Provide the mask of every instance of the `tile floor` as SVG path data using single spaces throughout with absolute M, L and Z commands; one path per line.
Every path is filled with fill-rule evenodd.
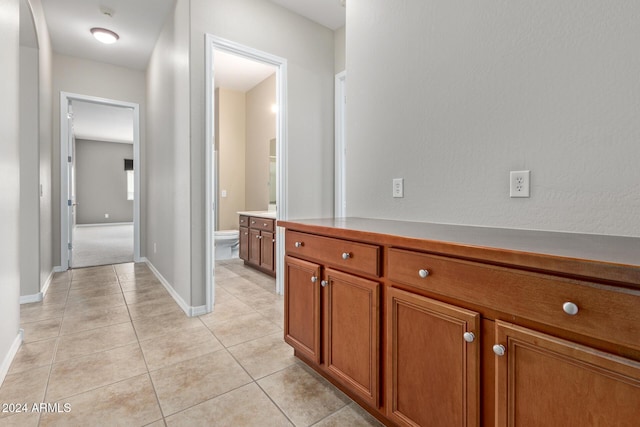
M 25 339 L 0 390 L 0 403 L 26 403 L 31 411 L 33 403 L 59 403 L 59 412 L 0 413 L 0 426 L 215 426 L 361 426 L 380 425 L 373 418 L 317 374 L 293 357 L 292 349 L 283 342 L 283 298 L 274 294 L 274 280 L 233 260 L 220 262 L 216 268 L 216 304 L 214 312 L 197 318 L 187 318 L 146 265 L 131 263 L 79 269 L 56 275 L 43 302 L 21 306 L 21 318 Z

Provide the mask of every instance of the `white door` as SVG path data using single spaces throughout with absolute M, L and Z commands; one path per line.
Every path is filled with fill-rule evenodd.
M 66 140 L 68 157 L 68 178 L 66 183 L 67 187 L 68 201 L 67 199 L 68 233 L 67 239 L 68 261 L 68 266 L 70 269 L 73 265 L 73 234 L 75 226 L 75 207 L 76 203 L 75 198 L 75 162 L 73 120 L 73 110 L 70 100 L 67 105 L 67 142 Z

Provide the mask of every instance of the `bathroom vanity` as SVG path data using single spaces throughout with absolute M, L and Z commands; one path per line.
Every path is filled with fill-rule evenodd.
M 296 356 L 327 378 L 385 424 L 407 426 L 498 426 L 637 425 L 640 408 L 640 239 L 620 237 L 459 226 L 355 218 L 278 221 L 286 229 L 285 256 L 285 341 L 295 349 Z
M 244 212 L 238 212 L 239 216 L 239 257 L 244 260 L 245 265 L 247 265 L 275 277 L 276 272 L 275 253 L 276 236 L 275 227 L 276 212 L 270 211 L 248 211 Z

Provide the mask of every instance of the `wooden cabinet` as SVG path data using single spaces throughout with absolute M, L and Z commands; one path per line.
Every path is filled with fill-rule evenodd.
M 397 424 L 409 426 L 479 426 L 480 408 L 479 404 L 480 352 L 480 314 L 408 292 L 392 288 L 387 291 L 386 306 L 387 345 L 386 362 L 386 382 L 387 416 Z
M 307 261 L 299 258 L 318 259 L 305 254 L 318 254 L 318 243 L 324 241 L 313 238 L 318 236 L 295 234 L 286 234 L 286 246 L 291 248 L 285 260 L 285 341 L 292 345 L 301 356 L 314 363 L 316 368 L 321 370 L 373 407 L 377 407 L 379 402 L 380 354 L 380 312 L 381 284 L 377 281 L 335 269 L 350 260 L 351 270 L 358 270 L 363 265 L 377 265 L 374 274 L 377 270 L 379 252 L 372 245 L 351 246 L 351 242 L 335 240 L 336 248 L 320 258 L 325 260 L 322 264 Z M 316 311 L 317 307 L 322 307 L 321 311 Z
M 239 257 L 244 260 L 246 265 L 253 267 L 273 276 L 275 276 L 276 265 L 275 260 L 275 220 L 267 218 L 240 215 L 239 221 L 240 241 Z
M 496 426 L 629 426 L 638 425 L 640 413 L 640 363 L 545 334 L 504 322 L 496 321 L 496 352 L 501 356 L 496 356 Z
M 354 219 L 355 229 L 349 229 L 347 220 L 311 220 L 319 225 L 283 222 L 286 229 L 285 340 L 295 347 L 296 354 L 387 425 L 410 426 L 637 426 L 640 413 L 640 265 L 580 259 L 580 253 L 621 256 L 640 260 L 640 240 L 603 239 L 601 249 L 580 249 L 584 242 L 601 242 L 592 236 L 525 234 L 537 244 L 556 239 L 550 249 L 539 254 L 464 243 L 465 230 L 450 228 L 458 243 L 407 237 L 408 231 L 419 227 L 418 223 L 402 223 L 397 226 L 406 236 L 389 235 L 390 223 Z M 564 247 L 558 255 L 550 255 L 554 246 Z M 477 238 L 478 229 L 470 229 L 469 239 Z M 527 246 L 509 241 L 509 247 Z M 425 236 L 430 234 L 417 229 L 416 235 Z M 514 239 L 522 238 L 521 232 L 514 232 Z

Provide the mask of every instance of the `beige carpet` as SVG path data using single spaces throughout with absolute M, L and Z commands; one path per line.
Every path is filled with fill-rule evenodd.
M 124 263 L 133 261 L 133 250 L 134 246 L 133 229 L 133 224 L 126 224 L 122 225 L 111 225 L 79 226 L 75 227 L 73 237 L 73 250 L 71 262 L 72 268 L 76 268 L 101 265 Z

